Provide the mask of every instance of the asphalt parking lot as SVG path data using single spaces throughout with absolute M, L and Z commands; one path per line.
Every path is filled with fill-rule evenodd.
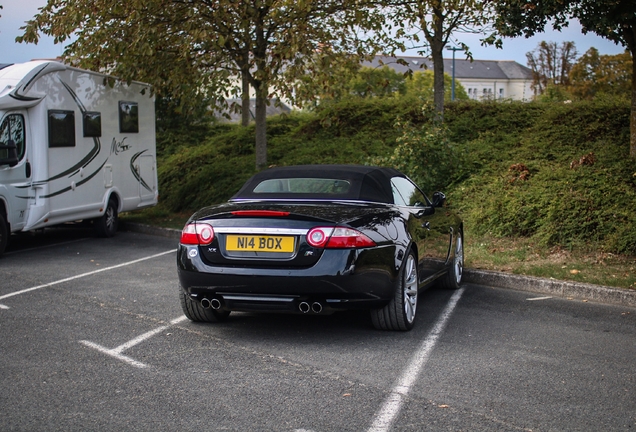
M 636 426 L 636 308 L 557 298 L 549 295 L 470 284 L 455 292 L 433 289 L 420 296 L 417 328 L 407 334 L 374 331 L 366 313 L 344 313 L 327 316 L 306 316 L 235 313 L 223 324 L 196 324 L 184 319 L 178 300 L 174 239 L 124 231 L 111 239 L 96 239 L 87 228 L 61 228 L 11 239 L 12 243 L 0 262 L 0 431 L 164 430 L 169 431 L 212 430 L 350 431 L 465 430 L 505 431 L 596 430 L 634 430 Z

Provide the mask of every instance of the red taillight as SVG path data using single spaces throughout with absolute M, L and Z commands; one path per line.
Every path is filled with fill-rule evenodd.
M 313 247 L 322 248 L 326 245 L 328 240 L 334 229 L 333 227 L 315 227 L 308 232 L 306 236 L 307 243 Z
M 307 241 L 311 246 L 319 248 L 359 248 L 376 246 L 374 241 L 364 234 L 352 228 L 340 227 L 315 227 L 308 232 L 306 237 Z
M 211 225 L 204 223 L 191 223 L 186 225 L 182 231 L 180 242 L 185 245 L 207 245 L 213 242 L 214 236 L 214 231 Z
M 280 217 L 287 216 L 291 213 L 284 211 L 260 210 L 240 210 L 236 211 L 232 211 L 231 214 L 235 216 L 261 217 Z

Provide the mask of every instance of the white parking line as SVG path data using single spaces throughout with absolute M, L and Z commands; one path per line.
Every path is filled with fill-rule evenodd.
M 368 431 L 371 432 L 384 432 L 389 430 L 395 418 L 399 413 L 404 400 L 418 377 L 421 370 L 428 359 L 447 322 L 464 291 L 464 287 L 455 292 L 433 328 L 412 357 L 395 386 L 381 408 L 374 417 L 374 421 Z
M 122 354 L 122 352 L 144 341 L 169 328 L 170 326 L 175 325 L 187 319 L 185 315 L 171 321 L 170 320 L 170 325 L 163 326 L 150 331 L 143 334 L 113 349 L 109 349 L 95 343 L 81 339 L 80 343 L 97 350 L 103 353 L 111 356 L 117 359 L 139 368 L 146 368 L 147 365 Z
M 525 300 L 530 301 L 537 301 L 550 299 L 554 298 L 550 296 L 545 296 L 543 297 L 528 298 Z
M 56 281 L 7 294 L 0 296 L 0 300 L 33 291 L 45 288 L 66 282 L 89 276 L 102 272 L 128 266 L 140 262 L 175 252 L 176 248 L 171 250 L 120 264 L 113 266 L 103 268 L 89 272 L 67 278 Z M 9 309 L 8 306 L 0 304 L 0 309 Z

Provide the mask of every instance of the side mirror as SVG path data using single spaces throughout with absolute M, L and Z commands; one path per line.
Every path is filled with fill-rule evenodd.
M 9 140 L 6 145 L 0 145 L 0 165 L 4 165 L 15 166 L 19 161 L 17 153 L 17 146 L 13 140 Z M 2 151 L 5 150 L 6 152 Z
M 438 191 L 438 192 L 433 193 L 432 200 L 433 207 L 443 207 L 445 203 L 446 199 L 446 197 L 444 193 Z

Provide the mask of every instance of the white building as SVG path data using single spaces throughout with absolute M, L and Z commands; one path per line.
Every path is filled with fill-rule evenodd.
M 478 100 L 487 99 L 507 99 L 523 101 L 533 100 L 534 94 L 532 87 L 533 78 L 531 69 L 514 61 L 476 60 L 456 59 L 454 60 L 455 66 L 455 78 L 466 90 L 470 98 Z M 433 70 L 433 62 L 429 58 L 404 56 L 397 57 L 383 56 L 376 56 L 373 61 L 363 63 L 363 66 L 378 67 L 385 65 L 400 73 L 404 73 L 410 70 L 414 72 L 428 70 Z M 453 75 L 453 59 L 444 59 L 444 72 L 449 75 Z M 402 61 L 409 65 L 402 64 Z

